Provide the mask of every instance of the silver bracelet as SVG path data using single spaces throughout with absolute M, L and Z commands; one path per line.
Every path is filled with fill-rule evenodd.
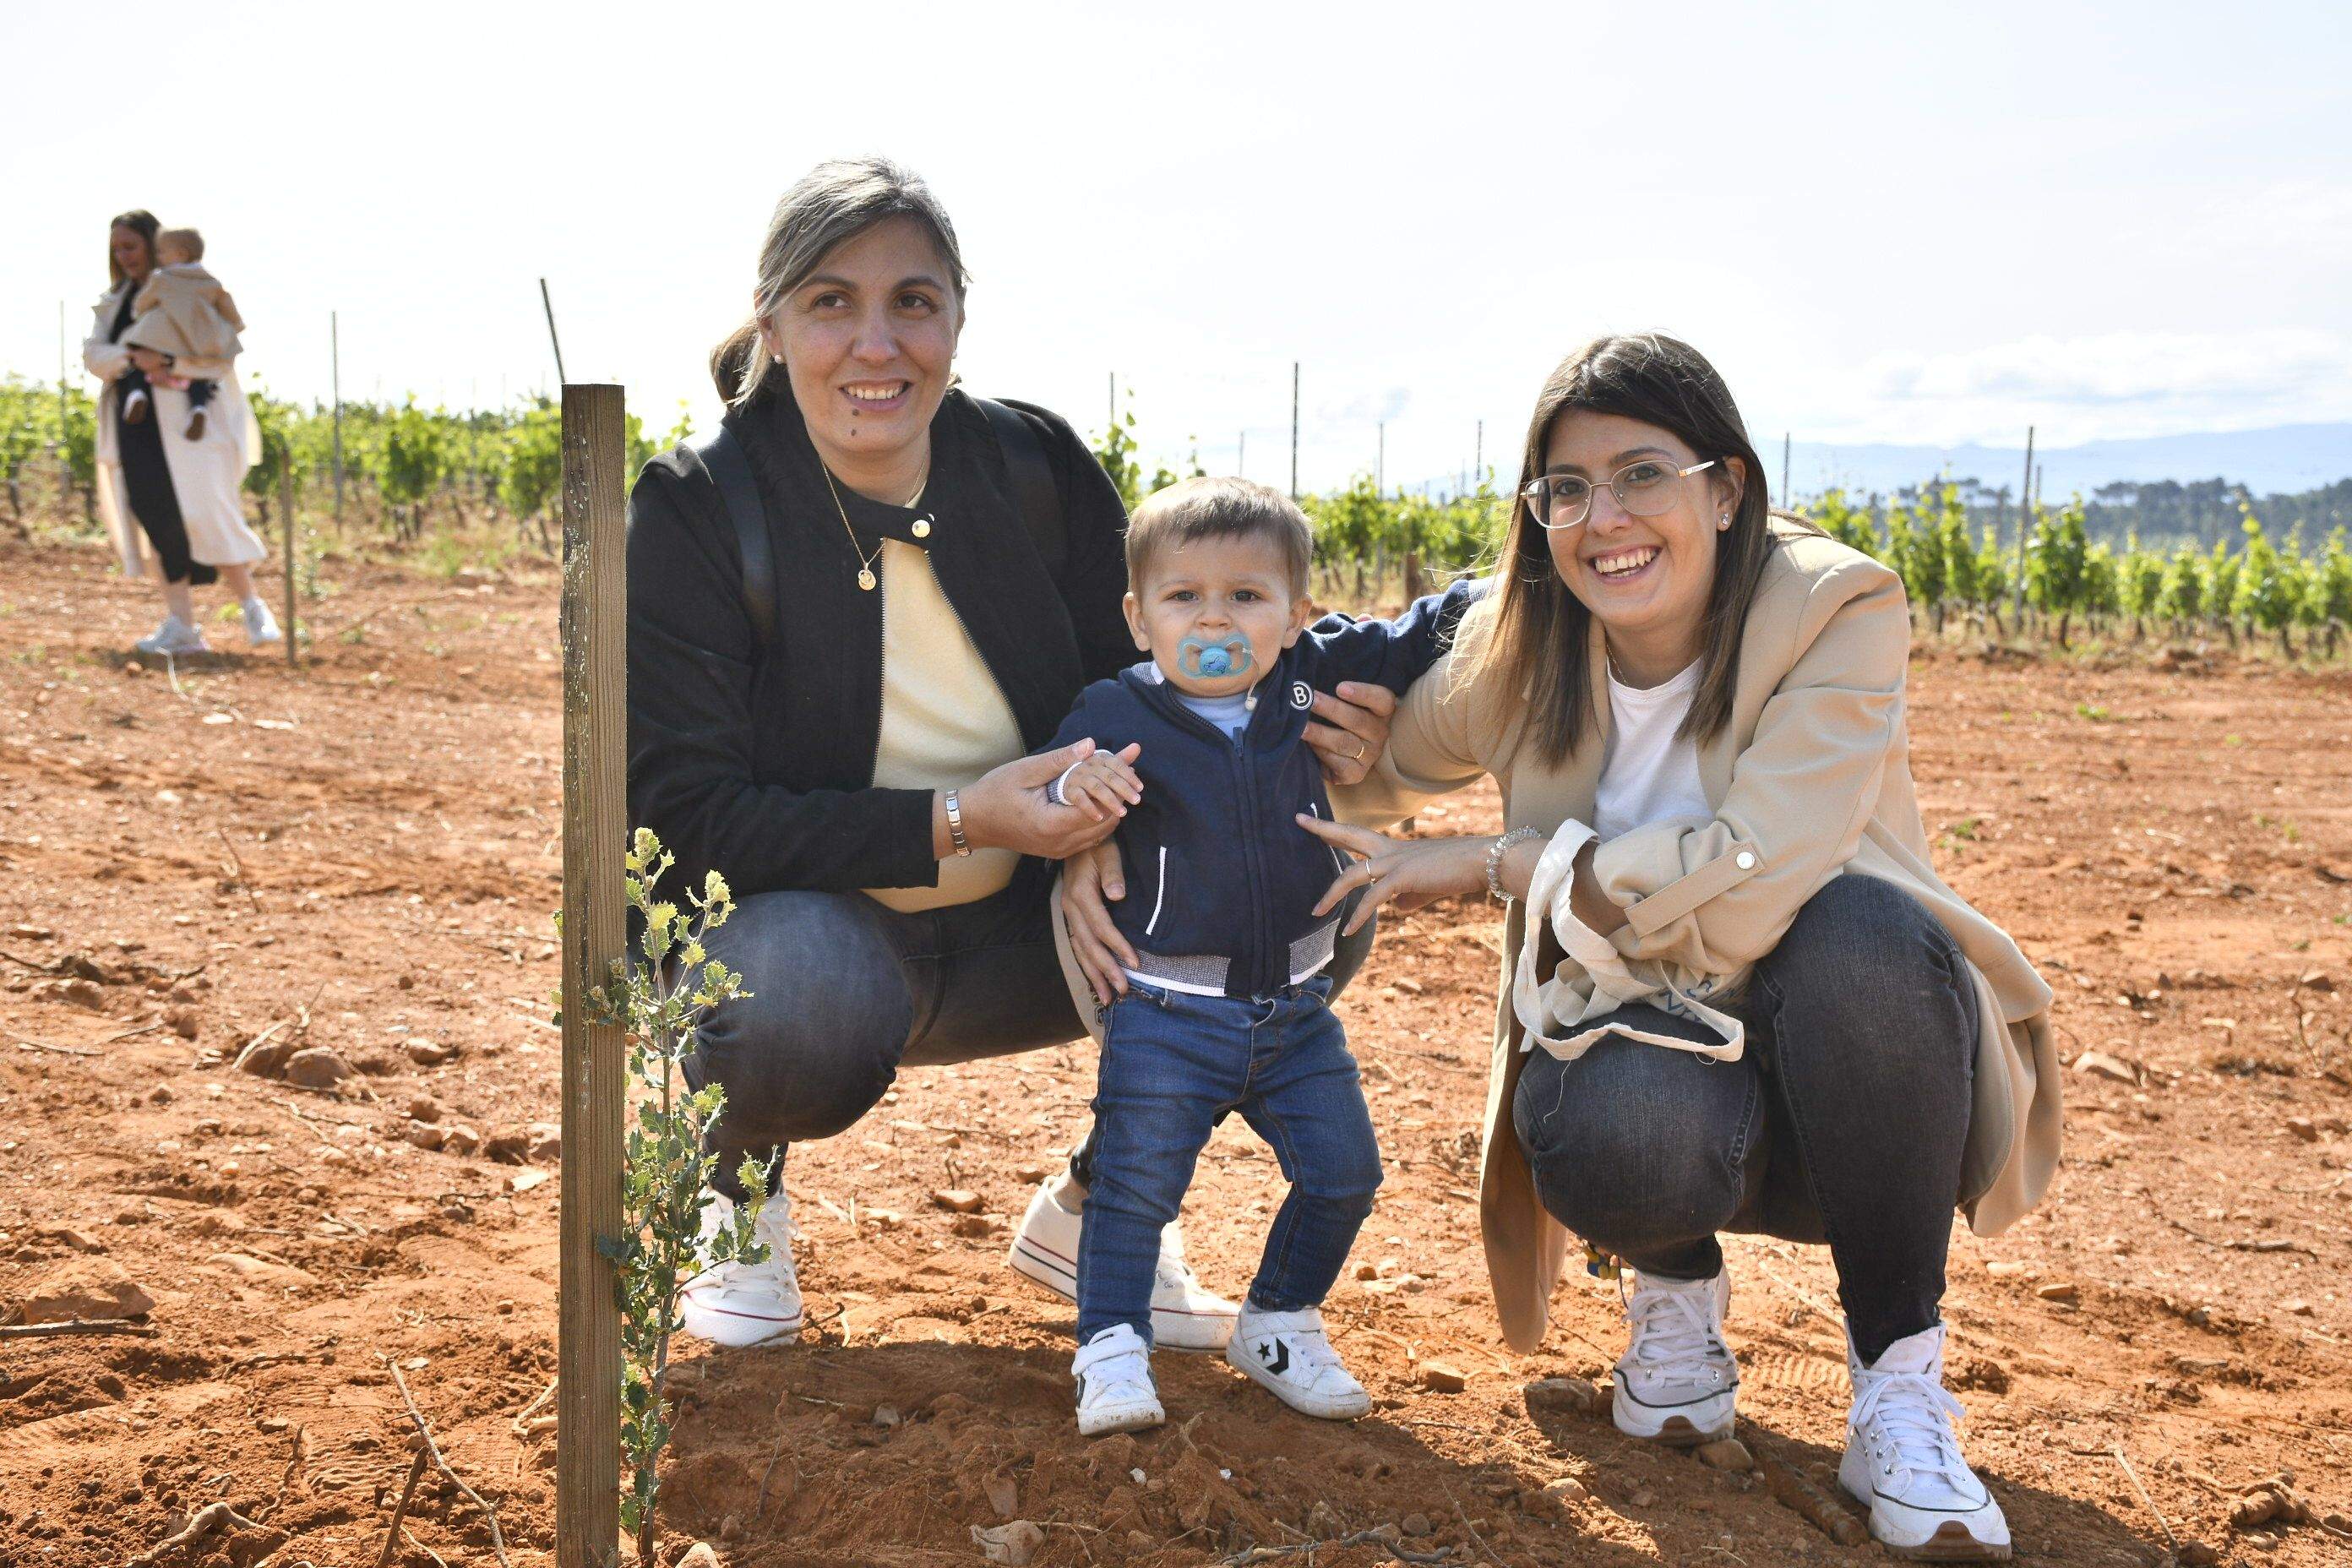
M 961 857 L 969 857 L 972 852 L 964 831 L 958 790 L 950 789 L 945 793 L 944 807 L 954 853 Z
M 1497 838 L 1486 856 L 1486 885 L 1490 897 L 1497 901 L 1509 902 L 1512 897 L 1501 887 L 1499 874 L 1504 858 L 1512 847 L 1522 842 L 1544 837 L 1542 830 L 1529 825 L 1507 832 Z

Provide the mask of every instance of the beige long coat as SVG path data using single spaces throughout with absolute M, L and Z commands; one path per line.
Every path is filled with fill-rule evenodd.
M 261 455 L 261 432 L 228 361 L 180 358 L 173 371 L 182 377 L 218 382 L 205 437 L 191 442 L 184 435 L 190 411 L 186 390 L 154 387 L 152 417 L 158 419 L 168 468 L 195 562 L 215 566 L 249 563 L 265 558 L 268 550 L 245 520 L 242 498 L 243 478 Z M 118 380 L 131 367 L 129 348 L 107 340 L 127 283 L 101 297 L 95 306 L 93 330 L 82 347 L 85 367 L 104 384 L 97 406 L 97 503 L 124 570 L 131 575 L 152 575 L 154 555 L 131 509 L 121 465 L 115 407 Z
M 1748 616 L 1731 723 L 1700 746 L 1700 773 L 1713 820 L 1658 822 L 1610 841 L 1595 853 L 1595 875 L 1628 921 L 1611 940 L 1631 966 L 1723 976 L 1716 994 L 1737 985 L 1756 960 L 1771 951 L 1809 898 L 1839 874 L 1881 877 L 1916 897 L 1947 928 L 1974 971 L 1981 1021 L 1959 1204 L 1979 1234 L 1998 1233 L 2039 1202 L 2059 1159 L 2061 1081 L 2046 1017 L 2052 993 L 2008 936 L 1949 889 L 1934 872 L 1909 771 L 1905 686 L 1911 626 L 1900 578 L 1879 563 L 1822 536 L 1775 523 L 1777 541 Z M 1519 758 L 1525 709 L 1469 678 L 1492 622 L 1490 600 L 1467 616 L 1456 647 L 1407 693 L 1376 775 L 1334 802 L 1349 821 L 1383 823 L 1490 773 L 1500 784 L 1507 825 L 1551 831 L 1592 816 L 1611 711 L 1598 624 L 1591 659 L 1598 727 L 1557 767 Z M 1517 1350 L 1540 1342 L 1570 1237 L 1540 1205 L 1511 1118 L 1524 1054 L 1510 993 L 1513 965 L 1526 935 L 1525 910 L 1514 903 L 1508 920 L 1491 1056 L 1480 1193 L 1481 1230 L 1503 1333 Z

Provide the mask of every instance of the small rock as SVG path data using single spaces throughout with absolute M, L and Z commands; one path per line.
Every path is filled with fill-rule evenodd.
M 1992 1260 L 1986 1263 L 1985 1268 L 1988 1274 L 1996 1278 L 2013 1278 L 2027 1275 L 2032 1271 L 2032 1265 L 2023 1262 L 2009 1260 Z
M 1417 1510 L 1405 1514 L 1400 1523 L 1405 1535 L 1415 1538 L 1426 1537 L 1433 1532 L 1433 1525 L 1426 1515 Z
M 2291 1315 L 2306 1317 L 2314 1315 L 2314 1308 L 2308 1301 L 2298 1298 L 2284 1300 L 2280 1304 L 2281 1310 Z
M 523 1129 L 517 1126 L 494 1129 L 481 1147 L 484 1156 L 495 1162 L 513 1163 L 524 1163 L 530 1147 L 530 1134 Z
M 1003 1525 L 992 1527 L 969 1526 L 971 1540 L 982 1546 L 986 1561 L 1005 1563 L 1014 1568 L 1029 1563 L 1045 1542 L 1045 1531 L 1035 1524 L 1024 1520 L 1017 1520 Z
M 509 1179 L 509 1189 L 518 1194 L 530 1192 L 545 1184 L 551 1179 L 547 1172 L 539 1170 L 525 1170 L 518 1173 Z
M 1745 1473 L 1754 1468 L 1754 1460 L 1748 1449 L 1738 1439 L 1727 1437 L 1708 1442 L 1698 1447 L 1697 1456 L 1703 1463 L 1714 1468 L 1738 1473 Z
M 142 1316 L 152 1310 L 155 1301 L 119 1264 L 102 1257 L 85 1257 L 68 1260 L 37 1280 L 16 1301 L 23 1323 L 30 1324 L 69 1321 L 75 1319 L 112 1321 Z
M 1378 1278 L 1378 1268 L 1369 1260 L 1355 1264 L 1352 1273 L 1354 1279 L 1360 1281 L 1373 1280 Z
M 1599 1390 L 1591 1381 L 1580 1377 L 1563 1376 L 1540 1379 L 1527 1385 L 1524 1396 L 1530 1410 L 1589 1414 L 1600 1406 L 1601 1399 Z
M 2067 1304 L 2076 1303 L 2080 1297 L 2079 1287 L 2072 1282 L 2060 1281 L 2041 1286 L 2036 1289 L 2035 1294 L 2039 1299 L 2055 1303 Z
M 310 1047 L 295 1052 L 284 1061 L 284 1073 L 287 1080 L 299 1087 L 320 1089 L 331 1089 L 353 1076 L 354 1069 L 332 1050 L 323 1047 Z
M 185 1039 L 193 1040 L 197 1037 L 200 1028 L 200 1019 L 196 1008 L 186 1005 L 176 1005 L 165 1009 L 162 1019 L 173 1032 Z
M 257 1076 L 270 1078 L 281 1076 L 289 1059 L 295 1052 L 291 1042 L 273 1036 L 264 1036 L 252 1040 L 239 1052 L 233 1065 L 239 1070 Z
M 1032 1161 L 1023 1163 L 1015 1166 L 1014 1173 L 1016 1179 L 1025 1183 L 1036 1183 L 1045 1180 L 1049 1172 L 1046 1166 Z
M 698 1541 L 677 1563 L 673 1568 L 721 1568 L 720 1561 L 712 1546 L 707 1542 Z
M 2102 1077 L 2118 1082 L 2136 1085 L 2140 1081 L 2139 1072 L 2135 1065 L 2116 1056 L 2095 1050 L 2085 1050 L 2077 1057 L 2073 1065 L 2073 1071 Z
M 405 1046 L 406 1053 L 412 1063 L 420 1066 L 437 1066 L 454 1059 L 459 1054 L 457 1046 L 427 1039 L 413 1038 Z
M 1468 1373 L 1448 1363 L 1431 1362 L 1423 1364 L 1420 1370 L 1420 1381 L 1423 1386 L 1436 1392 L 1451 1394 L 1462 1392 L 1466 1386 Z
M 1637 1488 L 1627 1500 L 1629 1505 L 1637 1508 L 1648 1508 L 1654 1506 L 1657 1500 L 1655 1494 L 1646 1488 Z
M 2311 1118 L 2297 1116 L 2287 1118 L 2284 1124 L 2287 1131 L 2298 1140 L 2308 1142 L 2317 1142 L 2320 1136 L 2319 1129 Z
M 58 1226 L 45 1226 L 37 1229 L 36 1234 L 45 1240 L 63 1246 L 74 1251 L 83 1253 L 96 1253 L 104 1250 L 100 1244 L 83 1233 L 68 1227 Z
M 1575 1478 L 1562 1477 L 1548 1482 L 1542 1489 L 1544 1494 L 1563 1504 L 1580 1503 L 1589 1500 L 1590 1494 L 1587 1489 Z
M 526 1155 L 532 1163 L 553 1163 L 561 1161 L 562 1133 L 559 1124 L 534 1121 L 526 1129 L 527 1145 Z
M 973 1214 L 982 1205 L 981 1194 L 967 1189 L 950 1188 L 933 1190 L 929 1195 L 935 1205 L 949 1211 L 960 1214 Z
M 104 1006 L 104 993 L 96 984 L 87 978 L 76 977 L 53 982 L 47 989 L 48 996 L 90 1010 L 97 1010 Z
M 404 1136 L 407 1142 L 417 1148 L 436 1152 L 444 1147 L 447 1136 L 446 1130 L 437 1126 L 425 1123 L 411 1123 L 405 1130 Z
M 886 1428 L 894 1428 L 901 1424 L 902 1418 L 899 1413 L 893 1405 L 880 1405 L 874 1409 L 872 1419 L 874 1426 Z
M 432 1097 L 420 1095 L 413 1098 L 409 1104 L 407 1113 L 412 1121 L 423 1123 L 436 1123 L 442 1116 L 442 1108 Z
M 465 1123 L 454 1123 L 447 1126 L 442 1147 L 450 1152 L 460 1154 L 474 1154 L 481 1149 L 483 1141 L 480 1132 Z
M 1017 1507 L 1018 1499 L 1017 1483 L 1010 1475 L 998 1474 L 988 1477 L 983 1482 L 983 1488 L 991 1507 L 1000 1519 L 1011 1519 Z

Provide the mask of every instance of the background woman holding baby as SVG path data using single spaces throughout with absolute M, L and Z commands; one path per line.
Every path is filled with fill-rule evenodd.
M 194 587 L 222 580 L 240 602 L 247 643 L 257 647 L 282 640 L 278 626 L 255 588 L 250 569 L 268 551 L 245 520 L 240 494 L 245 475 L 259 457 L 260 434 L 234 373 L 243 322 L 230 296 L 203 267 L 204 240 L 194 229 L 164 229 L 150 212 L 133 209 L 110 221 L 108 256 L 111 286 L 94 306 L 93 330 L 82 347 L 85 367 L 104 384 L 97 412 L 98 504 L 127 574 L 158 577 L 167 612 L 162 626 L 137 645 L 141 651 L 178 657 L 211 651 L 194 608 Z

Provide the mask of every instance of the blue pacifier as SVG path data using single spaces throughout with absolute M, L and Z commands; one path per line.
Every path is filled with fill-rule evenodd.
M 1178 665 L 1182 673 L 1194 679 L 1223 679 L 1247 673 L 1254 666 L 1254 656 L 1247 638 L 1236 635 L 1213 643 L 1195 637 L 1187 637 L 1179 644 Z

